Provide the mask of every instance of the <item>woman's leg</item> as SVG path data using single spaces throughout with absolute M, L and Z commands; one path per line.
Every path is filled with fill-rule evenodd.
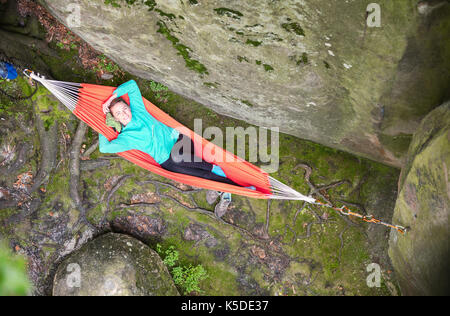
M 209 171 L 203 169 L 187 166 L 186 163 L 181 164 L 173 161 L 170 157 L 169 159 L 160 165 L 163 168 L 170 171 L 195 176 L 206 179 L 213 180 L 219 182 L 226 183 L 238 186 L 241 186 L 228 178 L 217 175 Z
M 176 144 L 183 141 L 181 148 L 179 148 L 179 145 L 174 147 L 168 160 L 161 164 L 164 169 L 175 172 L 196 176 L 202 178 L 213 180 L 219 182 L 231 184 L 238 186 L 241 186 L 230 179 L 225 177 L 217 175 L 211 172 L 214 165 L 210 163 L 203 160 L 199 161 L 195 161 L 194 157 L 200 158 L 195 155 L 193 141 L 189 138 L 184 135 L 179 138 Z M 188 160 L 186 161 L 178 161 L 181 157 L 181 155 Z M 183 149 L 188 149 L 189 143 L 190 142 L 191 147 L 190 151 L 183 151 Z M 174 158 L 180 158 L 174 161 Z

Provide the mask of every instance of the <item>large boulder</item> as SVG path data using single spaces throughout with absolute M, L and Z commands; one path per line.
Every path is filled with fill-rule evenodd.
M 258 0 L 204 1 L 199 0 L 137 1 L 114 0 L 105 5 L 105 0 L 40 0 L 56 17 L 82 38 L 133 74 L 162 82 L 175 92 L 195 100 L 222 114 L 237 118 L 259 126 L 279 126 L 280 131 L 396 166 L 401 166 L 412 134 L 424 116 L 449 97 L 448 84 L 450 22 L 450 4 L 444 0 L 422 1 L 419 5 L 417 0 L 379 0 L 374 7 L 372 0 L 343 1 L 311 0 L 262 1 Z
M 406 235 L 391 234 L 390 241 L 389 255 L 398 274 L 402 292 L 407 295 L 449 295 L 449 243 L 450 233 L 448 224 L 450 199 L 450 101 L 431 112 L 423 121 L 413 138 L 408 154 L 407 162 L 401 173 L 399 184 L 399 193 L 394 213 L 394 222 L 410 228 Z
M 53 295 L 60 296 L 155 296 L 179 295 L 179 294 L 167 269 L 157 253 L 141 242 L 126 235 L 109 233 L 91 241 L 72 254 L 59 265 L 54 280 Z

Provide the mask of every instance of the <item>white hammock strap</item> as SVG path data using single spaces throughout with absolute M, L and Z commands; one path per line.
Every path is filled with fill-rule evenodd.
M 278 180 L 274 178 L 269 176 L 269 182 L 272 193 L 270 196 L 271 199 L 277 199 L 296 200 L 300 200 L 305 201 L 309 203 L 315 203 L 316 199 L 315 198 L 306 196 L 300 193 L 288 186 Z
M 79 91 L 82 85 L 78 83 L 59 81 L 55 80 L 48 80 L 32 72 L 33 73 L 28 74 L 24 72 L 26 76 L 40 83 L 45 87 L 62 103 L 72 112 L 74 111 L 78 102 Z

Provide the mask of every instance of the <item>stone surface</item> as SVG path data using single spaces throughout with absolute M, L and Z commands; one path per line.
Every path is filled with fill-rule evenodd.
M 179 295 L 179 294 L 167 269 L 157 253 L 141 242 L 127 235 L 108 233 L 89 242 L 79 250 L 73 253 L 59 265 L 54 281 L 53 296 L 76 296 L 85 295 L 106 296 Z
M 367 27 L 365 14 L 372 0 L 344 1 L 315 0 L 263 1 L 146 1 L 147 5 L 138 0 L 131 6 L 120 0 L 114 1 L 122 7 L 105 4 L 103 0 L 41 0 L 54 15 L 74 32 L 130 72 L 141 77 L 161 82 L 175 92 L 207 106 L 219 113 L 261 126 L 278 126 L 280 131 L 396 166 L 401 166 L 412 134 L 424 116 L 448 97 L 448 73 L 450 58 L 449 42 L 450 32 L 449 20 L 450 4 L 445 1 L 431 1 L 430 5 L 411 0 L 396 1 L 380 0 L 381 20 L 380 27 Z M 74 6 L 79 5 L 80 17 L 77 24 Z
M 448 275 L 449 253 L 448 241 L 450 237 L 448 223 L 449 216 L 450 186 L 449 180 L 450 162 L 450 104 L 449 102 L 432 111 L 423 121 L 413 138 L 409 151 L 406 165 L 401 174 L 399 185 L 399 194 L 394 213 L 394 222 L 411 228 L 406 235 L 391 234 L 389 253 L 393 264 L 398 274 L 402 292 L 407 295 L 449 295 L 449 273 Z

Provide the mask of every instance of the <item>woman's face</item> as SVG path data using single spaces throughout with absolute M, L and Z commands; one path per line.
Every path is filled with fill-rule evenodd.
M 110 108 L 111 113 L 115 119 L 125 126 L 131 121 L 132 117 L 131 111 L 129 106 L 126 103 L 122 102 L 118 102 Z

